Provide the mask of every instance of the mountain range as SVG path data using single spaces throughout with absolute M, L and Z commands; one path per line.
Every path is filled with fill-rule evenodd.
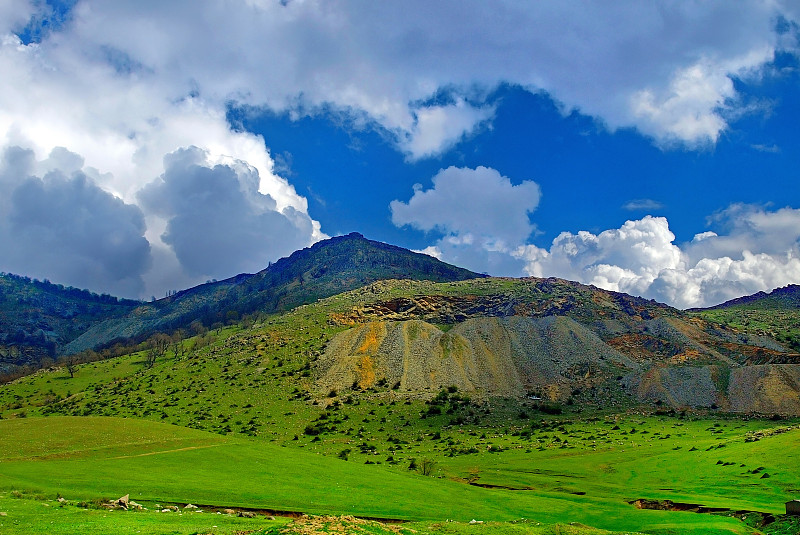
M 440 262 L 435 258 L 367 239 L 356 233 L 326 240 L 281 259 L 264 270 L 198 286 L 150 303 L 132 302 L 5 275 L 0 307 L 5 367 L 32 364 L 37 349 L 49 358 L 123 343 L 132 348 L 156 332 L 168 333 L 194 325 L 216 328 L 242 320 L 247 315 L 263 318 L 311 304 L 313 313 L 325 317 L 322 336 L 330 339 L 314 359 L 312 391 L 321 396 L 354 388 L 395 387 L 401 391 L 431 396 L 442 388 L 453 387 L 477 397 L 524 397 L 557 403 L 576 402 L 603 407 L 637 404 L 743 412 L 800 414 L 800 356 L 782 331 L 750 327 L 719 319 L 720 312 L 746 306 L 755 311 L 773 310 L 780 302 L 788 322 L 795 318 L 797 286 L 744 298 L 707 310 L 681 311 L 653 301 L 555 278 L 495 279 Z M 291 336 L 300 339 L 309 335 L 295 325 Z
M 278 261 L 258 273 L 237 275 L 228 279 L 206 283 L 148 303 L 97 295 L 86 291 L 8 274 L 0 274 L 0 372 L 24 365 L 34 368 L 50 359 L 91 349 L 101 349 L 117 343 L 129 344 L 139 342 L 156 332 L 168 332 L 187 327 L 196 320 L 208 326 L 230 321 L 255 312 L 265 314 L 288 310 L 296 306 L 384 279 L 411 279 L 439 281 L 454 281 L 484 276 L 399 247 L 365 239 L 361 234 L 353 233 L 319 242 Z

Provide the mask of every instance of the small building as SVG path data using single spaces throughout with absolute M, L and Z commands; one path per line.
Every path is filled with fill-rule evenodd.
M 800 499 L 797 499 L 786 502 L 785 507 L 786 505 L 786 515 L 800 515 Z

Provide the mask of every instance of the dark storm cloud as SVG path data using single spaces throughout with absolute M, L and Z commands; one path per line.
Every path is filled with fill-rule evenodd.
M 258 192 L 259 176 L 256 169 L 238 160 L 212 166 L 207 161 L 207 153 L 199 148 L 192 147 L 174 152 L 164 159 L 165 173 L 140 191 L 138 198 L 145 210 L 165 219 L 168 223 L 161 239 L 173 249 L 182 267 L 189 275 L 219 278 L 228 277 L 241 272 L 253 272 L 265 268 L 269 262 L 309 244 L 313 221 L 306 215 L 290 207 L 279 212 L 273 197 Z
M 48 278 L 56 282 L 124 296 L 138 296 L 143 290 L 142 274 L 150 267 L 150 245 L 144 236 L 145 224 L 141 210 L 102 190 L 80 169 L 83 163 L 80 156 L 62 149 L 55 150 L 39 167 L 51 169 L 42 177 L 36 176 L 36 162 L 32 152 L 18 147 L 11 147 L 5 151 L 0 169 L 0 181 L 4 199 L 0 204 L 0 247 L 3 251 L 0 269 L 40 278 Z

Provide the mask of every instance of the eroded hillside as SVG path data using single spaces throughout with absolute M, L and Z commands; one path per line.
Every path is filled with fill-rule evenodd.
M 716 408 L 737 412 L 800 414 L 799 355 L 790 352 L 769 336 L 746 334 L 654 302 L 557 279 L 493 279 L 444 284 L 379 282 L 349 294 L 355 304 L 329 313 L 330 323 L 351 327 L 332 339 L 316 366 L 316 393 L 389 386 L 400 392 L 430 394 L 451 385 L 480 398 L 496 396 L 530 397 L 559 402 L 575 399 L 600 405 L 616 405 L 621 398 L 677 408 L 693 407 Z
M 593 332 L 569 317 L 553 316 L 538 318 L 513 316 L 509 317 L 480 317 L 467 319 L 446 332 L 431 324 L 420 320 L 392 321 L 375 321 L 347 330 L 333 339 L 317 367 L 321 375 L 318 383 L 323 390 L 373 387 L 378 383 L 394 385 L 401 391 L 436 392 L 451 385 L 480 396 L 521 396 L 526 395 L 558 400 L 567 398 L 574 388 L 602 388 L 612 382 L 617 375 L 639 369 L 638 364 L 606 344 Z

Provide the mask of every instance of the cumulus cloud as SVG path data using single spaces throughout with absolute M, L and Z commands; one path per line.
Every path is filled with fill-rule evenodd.
M 34 7 L 28 0 L 6 0 L 0 4 L 0 35 L 15 31 L 24 26 L 35 12 Z
M 164 156 L 183 147 L 198 146 L 204 148 L 209 165 L 235 160 L 248 163 L 258 180 L 255 187 L 264 196 L 272 199 L 275 211 L 286 214 L 297 213 L 299 219 L 308 220 L 306 199 L 299 195 L 287 180 L 277 174 L 263 138 L 247 132 L 233 130 L 227 120 L 224 100 L 204 99 L 190 80 L 178 81 L 163 75 L 122 49 L 107 43 L 87 43 L 73 32 L 80 24 L 82 10 L 92 7 L 79 1 L 69 22 L 60 30 L 45 35 L 41 43 L 23 44 L 18 36 L 10 34 L 0 36 L 0 72 L 4 73 L 4 83 L 0 84 L 0 148 L 20 146 L 30 150 L 38 168 L 36 176 L 42 177 L 52 169 L 59 169 L 69 178 L 78 162 L 93 185 L 128 204 L 138 204 L 137 191 L 164 172 Z M 167 289 L 183 288 L 199 280 L 178 263 L 173 250 L 160 241 L 163 224 L 154 214 L 145 214 L 147 225 L 145 236 L 153 247 L 153 267 L 144 276 L 145 284 L 138 283 L 139 297 L 162 294 Z M 49 272 L 36 271 L 43 263 L 19 264 L 13 270 L 72 284 L 76 279 L 58 280 L 62 273 L 54 264 Z M 85 285 L 91 289 L 131 295 L 131 284 L 121 282 L 117 287 L 90 279 Z M 312 221 L 305 239 L 294 242 L 305 244 L 324 237 L 317 222 Z M 11 198 L 11 184 L 7 181 L 1 185 L 0 197 Z M 230 265 L 230 271 L 215 276 L 232 276 L 240 265 Z M 275 254 L 285 253 L 285 248 L 275 247 Z
M 425 107 L 419 109 L 414 113 L 415 121 L 410 131 L 405 134 L 399 146 L 407 153 L 412 160 L 438 154 L 456 143 L 480 124 L 492 118 L 495 110 L 493 106 L 474 107 L 465 103 L 463 99 L 459 99 L 455 104 Z
M 568 111 L 577 108 L 611 128 L 633 127 L 665 146 L 675 143 L 698 147 L 715 141 L 737 113 L 751 106 L 739 98 L 733 79 L 757 76 L 778 50 L 798 51 L 794 32 L 776 32 L 776 21 L 797 22 L 797 11 L 789 2 L 584 2 L 577 10 L 573 4 L 463 1 L 382 3 L 365 7 L 363 2 L 228 0 L 150 2 L 144 10 L 141 2 L 80 0 L 53 31 L 37 33 L 39 42 L 23 43 L 17 34 L 51 15 L 47 2 L 8 0 L 0 4 L 0 147 L 31 148 L 37 161 L 47 160 L 56 146 L 81 155 L 88 183 L 128 203 L 140 202 L 136 193 L 155 177 L 165 175 L 164 156 L 192 145 L 204 150 L 209 168 L 239 160 L 258 171 L 258 192 L 274 201 L 275 208 L 261 212 L 293 221 L 293 212 L 304 222 L 293 227 L 307 229 L 306 242 L 324 237 L 316 221 L 309 228 L 307 202 L 275 168 L 264 138 L 232 128 L 225 115 L 229 105 L 245 105 L 299 116 L 330 111 L 346 114 L 386 134 L 409 159 L 434 156 L 493 119 L 495 104 L 486 97 L 502 83 L 548 93 Z M 167 265 L 176 266 L 178 250 L 180 217 L 145 214 L 157 264 L 147 276 L 148 293 L 161 294 L 154 277 Z M 511 262 L 504 249 L 528 229 L 514 222 L 514 238 L 458 228 L 446 231 L 440 249 L 483 251 Z M 168 232 L 164 216 L 175 220 Z M 198 260 L 192 270 L 204 271 Z
M 795 15 L 784 2 L 713 2 L 699 3 L 583 2 L 578 10 L 569 3 L 458 2 L 382 4 L 365 9 L 362 2 L 233 2 L 224 1 L 149 3 L 147 10 L 132 0 L 105 2 L 83 0 L 75 6 L 69 25 L 28 53 L 55 67 L 71 65 L 89 83 L 97 76 L 147 83 L 121 94 L 140 93 L 152 85 L 157 97 L 173 102 L 194 92 L 216 108 L 228 100 L 277 110 L 309 113 L 330 108 L 364 114 L 394 136 L 398 147 L 414 158 L 431 155 L 446 148 L 492 116 L 492 108 L 463 97 L 487 93 L 501 83 L 511 83 L 536 91 L 547 91 L 567 109 L 576 108 L 599 118 L 610 127 L 633 126 L 662 142 L 677 141 L 691 145 L 713 142 L 727 126 L 726 113 L 741 107 L 732 78 L 752 76 L 781 49 L 797 45 L 775 30 L 779 14 L 792 21 Z M 455 96 L 454 103 L 444 105 L 430 101 L 443 88 Z M 17 19 L 29 13 L 29 4 L 15 0 Z M 205 39 L 208 27 L 213 27 L 219 39 Z M 145 113 L 141 119 L 160 118 L 162 113 Z
M 528 263 L 525 269 L 529 274 L 537 276 L 550 276 L 556 273 L 561 277 L 576 280 L 607 289 L 642 295 L 663 270 L 680 268 L 682 260 L 680 250 L 673 242 L 676 236 L 669 230 L 666 218 L 647 216 L 640 220 L 628 221 L 618 229 L 606 230 L 596 235 L 587 231 L 581 231 L 576 234 L 564 232 L 555 238 L 549 251 L 533 246 L 522 247 L 514 254 L 525 258 Z
M 144 236 L 145 224 L 141 210 L 99 188 L 89 176 L 94 171 L 84 169 L 81 157 L 60 148 L 53 151 L 48 159 L 37 163 L 32 151 L 15 147 L 6 149 L 0 163 L 0 182 L 10 194 L 0 202 L 0 269 L 80 287 L 137 298 L 144 288 L 142 275 L 151 266 L 150 245 Z M 37 176 L 42 169 L 47 173 Z
M 475 169 L 450 167 L 439 172 L 432 179 L 433 187 L 425 191 L 421 185 L 416 185 L 412 196 L 407 203 L 397 200 L 391 202 L 392 222 L 397 226 L 407 225 L 423 231 L 435 231 L 444 235 L 428 253 L 476 270 L 507 274 L 511 270 L 518 270 L 518 262 L 507 253 L 518 244 L 524 242 L 535 229 L 528 216 L 538 207 L 540 196 L 539 186 L 534 181 L 526 181 L 514 186 L 508 177 L 502 176 L 496 169 L 481 167 Z
M 540 193 L 536 183 L 526 182 L 516 186 L 493 169 L 479 168 L 473 170 L 452 167 L 439 172 L 433 179 L 433 187 L 425 191 L 419 184 L 408 202 L 391 202 L 392 219 L 396 226 L 408 225 L 427 232 L 439 232 L 443 236 L 421 251 L 444 261 L 494 275 L 558 277 L 594 285 L 601 288 L 652 298 L 680 308 L 710 306 L 737 297 L 800 282 L 800 210 L 788 207 L 775 210 L 753 205 L 735 204 L 709 217 L 708 222 L 713 229 L 698 234 L 688 243 L 678 244 L 666 218 L 648 215 L 596 234 L 588 231 L 561 232 L 546 249 L 527 243 L 535 229 L 528 216 L 538 205 Z M 646 208 L 652 201 L 637 199 L 638 209 Z
M 149 213 L 163 219 L 166 225 L 160 239 L 173 250 L 183 270 L 189 275 L 197 279 L 228 277 L 240 272 L 254 272 L 264 268 L 269 262 L 310 244 L 314 223 L 307 215 L 290 206 L 279 209 L 277 202 L 271 196 L 258 191 L 260 179 L 257 169 L 240 160 L 230 160 L 224 163 L 211 164 L 208 152 L 195 147 L 174 152 L 165 158 L 165 172 L 139 192 L 138 199 Z
M 618 229 L 606 230 L 596 235 L 589 232 L 563 233 L 554 240 L 549 249 L 528 245 L 520 246 L 513 254 L 526 261 L 525 273 L 536 276 L 556 276 L 573 279 L 607 289 L 653 298 L 681 308 L 709 306 L 740 296 L 800 282 L 800 210 L 789 208 L 771 211 L 749 205 L 735 205 L 713 217 L 712 222 L 721 229 L 720 233 L 708 231 L 696 235 L 692 241 L 682 246 L 678 246 L 665 218 L 647 216 L 639 220 L 628 221 Z

